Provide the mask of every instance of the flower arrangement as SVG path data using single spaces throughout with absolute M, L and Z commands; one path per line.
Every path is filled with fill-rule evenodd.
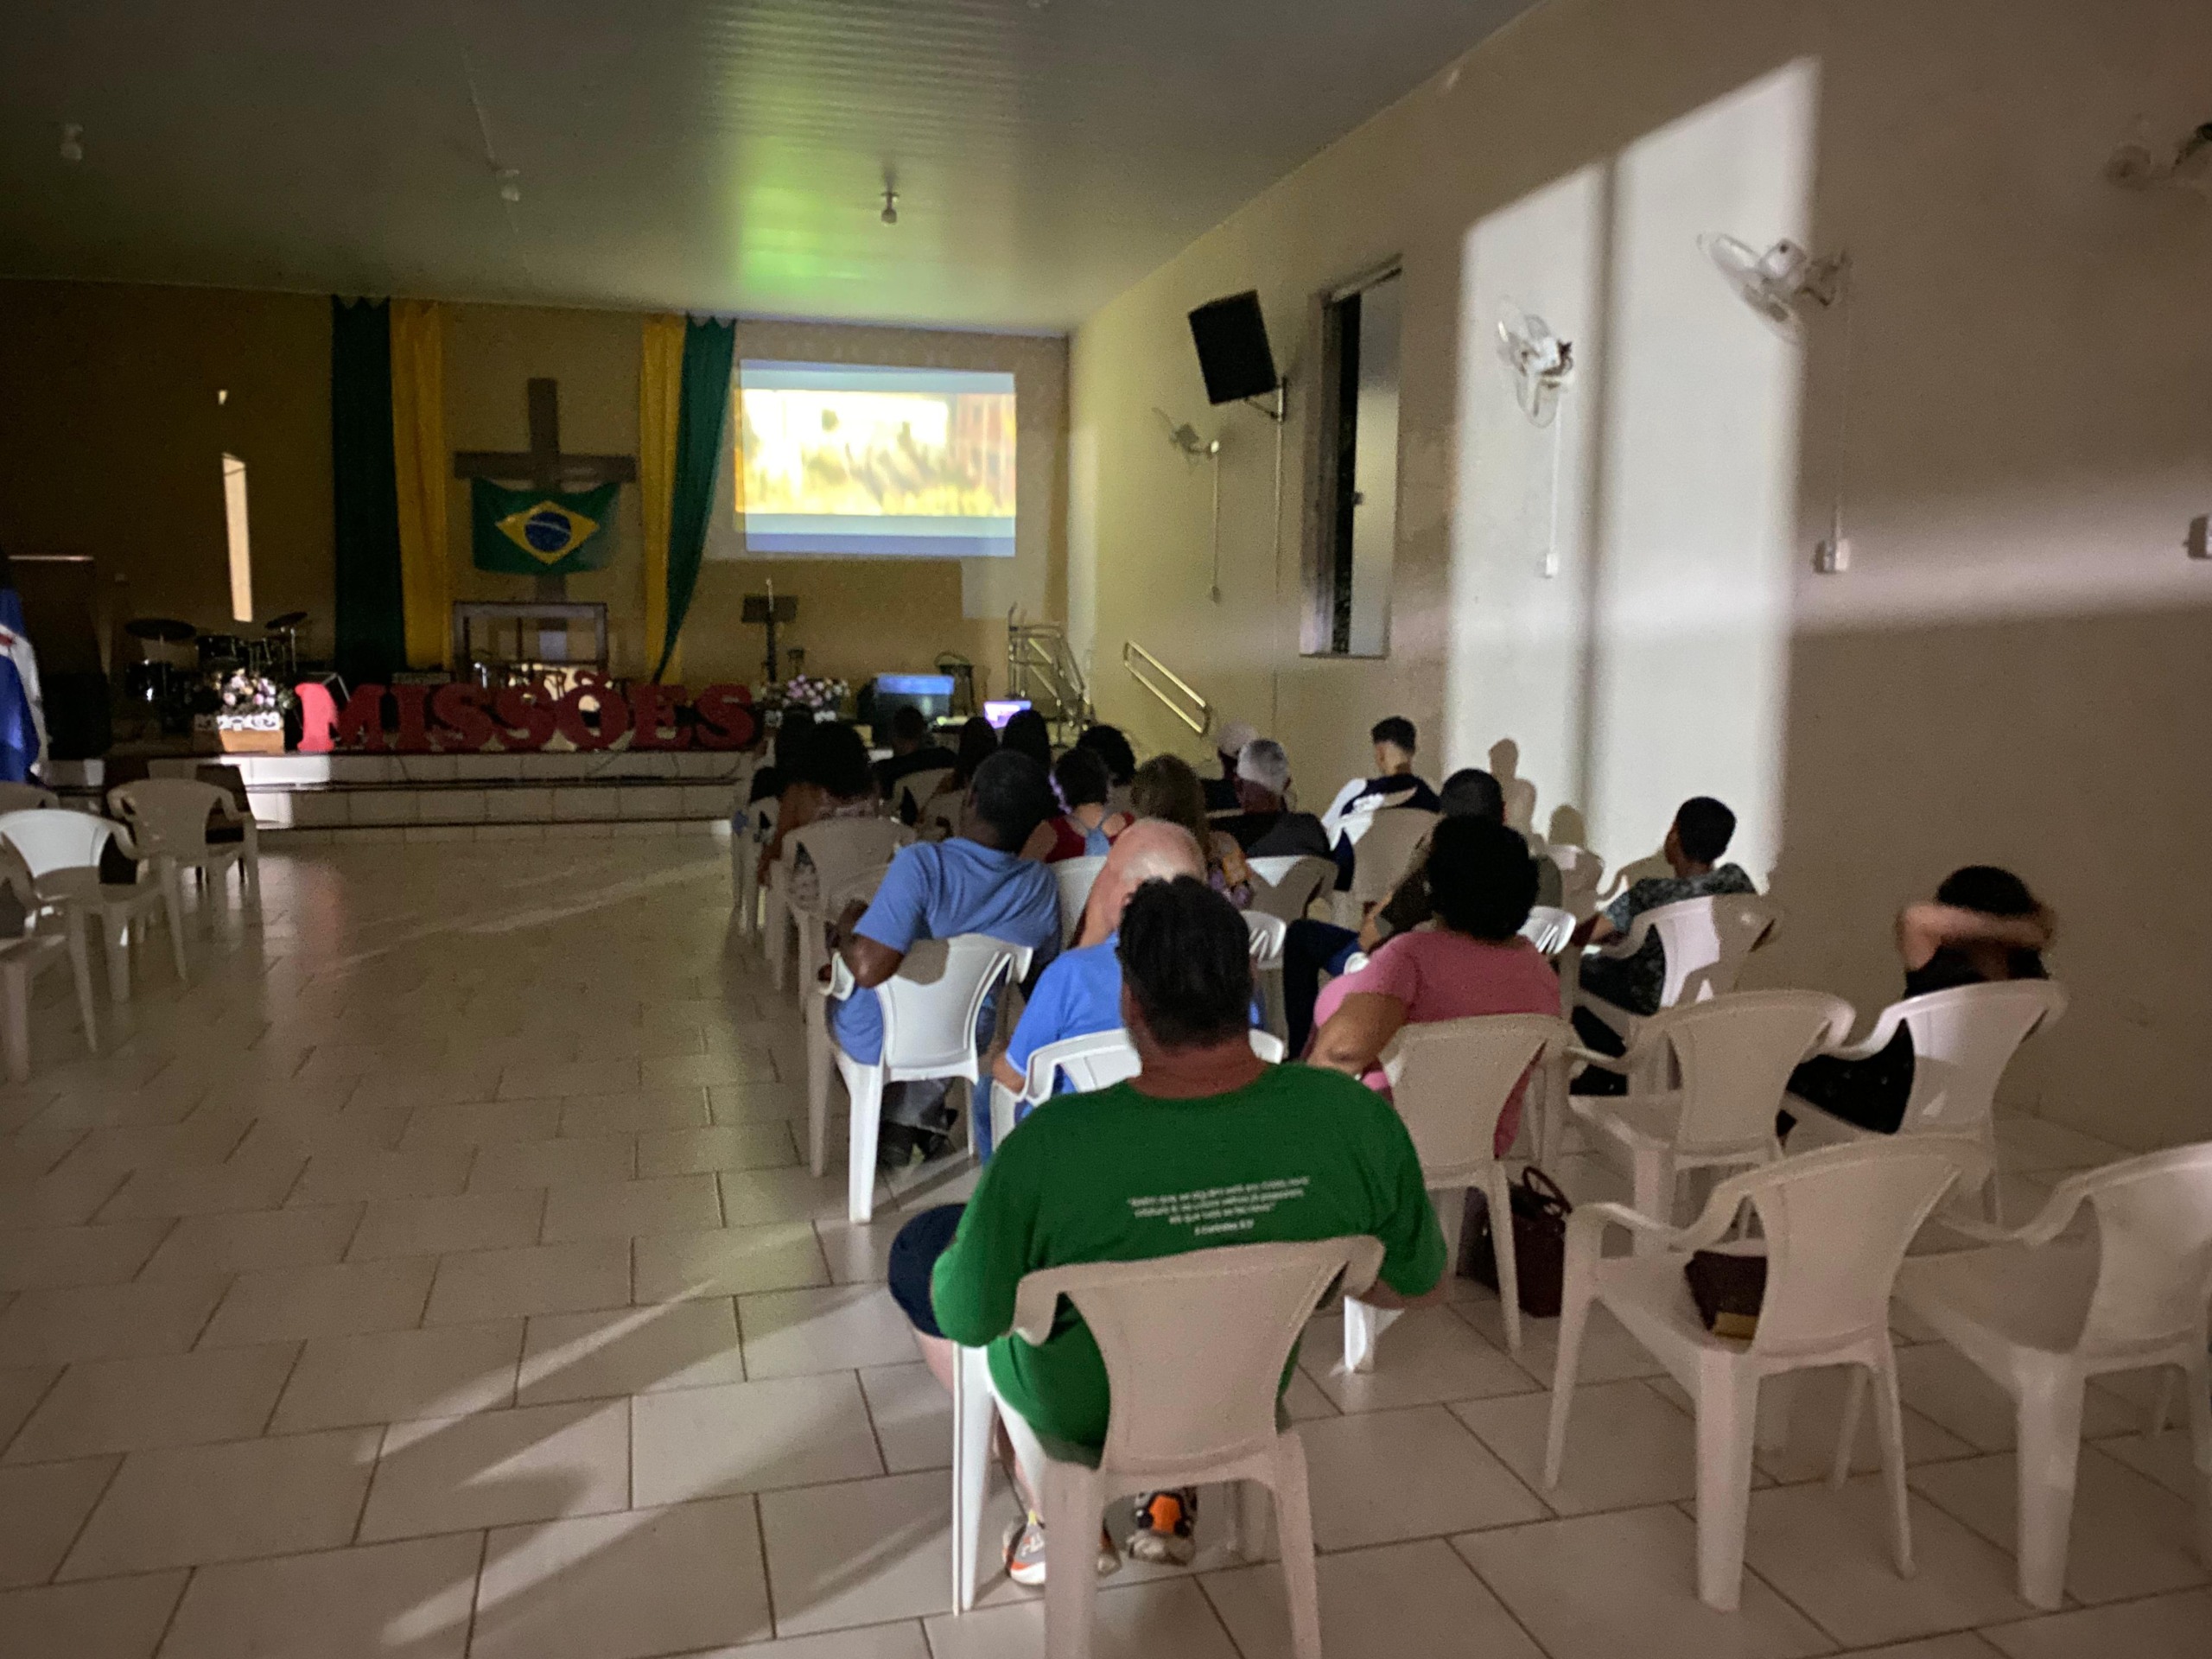
M 764 707 L 779 712 L 786 708 L 802 708 L 818 716 L 836 715 L 843 707 L 850 690 L 846 681 L 824 677 L 800 675 L 767 689 L 762 700 Z
M 213 695 L 213 722 L 217 730 L 257 731 L 282 731 L 286 713 L 296 706 L 296 692 L 268 677 L 247 669 L 210 676 L 208 689 Z

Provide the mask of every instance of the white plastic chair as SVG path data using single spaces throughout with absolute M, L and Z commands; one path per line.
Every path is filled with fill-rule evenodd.
M 1561 905 L 1578 922 L 1594 914 L 1598 907 L 1598 893 L 1605 868 L 1604 860 L 1587 849 L 1565 843 L 1548 843 L 1544 849 L 1561 873 Z
M 938 792 L 922 804 L 920 821 L 916 826 L 923 840 L 941 841 L 958 835 L 965 794 L 941 788 Z M 950 773 L 945 781 L 949 784 L 951 780 Z
M 26 783 L 0 782 L 0 814 L 9 814 L 24 810 L 60 808 L 59 797 L 39 785 Z
M 138 853 L 124 827 L 85 812 L 48 807 L 0 813 L 0 835 L 21 855 L 31 874 L 40 902 L 60 911 L 77 951 L 88 918 L 98 919 L 112 999 L 120 1004 L 131 995 L 129 950 L 133 925 L 159 908 L 166 911 L 175 967 L 181 985 L 187 977 L 181 922 L 173 888 L 157 880 L 112 885 L 100 879 L 101 854 L 111 840 L 135 861 Z
M 2195 1471 L 2200 1558 L 2212 1565 L 2212 1361 L 2208 1363 L 2208 1301 L 2212 1301 L 2212 1142 L 2132 1158 L 2062 1180 L 2037 1218 L 1996 1248 L 1907 1260 L 1897 1275 L 1896 1295 L 2016 1402 L 2018 1587 L 2023 1599 L 2037 1608 L 2057 1608 L 2063 1598 L 2086 1380 L 2097 1375 L 2156 1367 L 2180 1372 L 2184 1382 Z M 2096 1243 L 2059 1236 L 2085 1203 L 2096 1218 Z M 1847 1436 L 1855 1424 L 1860 1390 L 1856 1377 L 1844 1414 Z M 2169 1399 L 2161 1396 L 2148 1432 L 2162 1432 Z
M 946 767 L 907 773 L 893 784 L 888 808 L 892 815 L 902 820 L 906 803 L 912 801 L 918 824 L 922 808 L 953 775 L 951 768 Z
M 213 893 L 222 890 L 226 872 L 235 866 L 240 872 L 245 907 L 257 914 L 261 908 L 257 825 L 251 813 L 241 812 L 225 789 L 189 779 L 148 779 L 117 785 L 107 794 L 111 812 L 130 827 L 141 855 L 154 862 L 157 879 L 169 887 L 173 896 L 172 917 L 181 913 L 181 872 L 194 870 Z M 239 842 L 210 842 L 207 835 L 211 817 L 243 830 Z M 209 927 L 215 923 L 213 902 L 204 906 Z
M 1904 1000 L 1883 1010 L 1866 1039 L 1833 1051 L 1840 1058 L 1859 1061 L 1882 1052 L 1901 1026 L 1910 1033 L 1914 1059 L 1912 1085 L 1898 1133 L 1967 1135 L 1995 1153 L 1994 1092 L 2008 1064 L 2029 1035 L 2060 1017 L 2068 1004 L 2064 989 L 2048 980 L 2018 980 L 1961 986 Z M 1847 1143 L 1874 1135 L 1793 1095 L 1784 1106 L 1799 1119 L 1810 1143 Z M 1984 1202 L 1992 1223 L 2001 1222 L 1997 1181 L 1984 1186 Z
M 772 840 L 779 811 L 779 804 L 774 797 L 767 797 L 743 809 L 747 817 L 749 834 L 733 834 L 731 849 L 734 900 L 741 937 L 750 939 L 761 936 L 761 893 L 758 862 L 760 852 Z
M 1263 1028 L 1278 1038 L 1287 1038 L 1287 1011 L 1281 976 L 1287 923 L 1279 917 L 1248 909 L 1243 914 L 1250 937 L 1250 960 L 1255 992 L 1261 1004 Z
M 1409 868 L 1418 848 L 1437 822 L 1439 814 L 1412 807 L 1385 808 L 1345 821 L 1344 832 L 1354 838 L 1354 873 L 1348 897 L 1344 911 L 1355 926 L 1366 906 L 1385 900 Z
M 1732 993 L 1750 953 L 1771 940 L 1782 916 L 1777 907 L 1758 894 L 1718 894 L 1656 907 L 1638 916 L 1623 938 L 1599 949 L 1597 955 L 1622 959 L 1639 953 L 1649 934 L 1659 935 L 1664 958 L 1664 977 L 1659 1004 L 1661 1010 Z M 1593 995 L 1580 1001 L 1627 1040 L 1634 1040 L 1640 1018 Z
M 1292 1649 L 1297 1659 L 1321 1659 L 1319 1603 L 1306 1458 L 1296 1430 L 1278 1426 L 1277 1401 L 1283 1372 L 1306 1321 L 1338 1278 L 1348 1293 L 1370 1287 L 1383 1255 L 1375 1238 L 1350 1237 L 1313 1242 L 1243 1244 L 1140 1262 L 1058 1268 L 1025 1275 L 1018 1287 L 1013 1334 L 1034 1345 L 1051 1337 L 1062 1296 L 1087 1324 L 1103 1359 L 1113 1404 L 1097 1466 L 1049 1458 L 1024 1420 L 995 1395 L 984 1349 L 962 1349 L 956 1370 L 953 1501 L 954 1610 L 964 1614 L 976 1601 L 993 1421 L 1004 1419 L 1024 1475 L 1041 1503 L 1047 1538 L 1045 1653 L 1052 1659 L 1088 1659 L 1096 1588 L 1096 1549 L 1104 1505 L 1116 1497 L 1141 1491 L 1238 1480 L 1270 1490 L 1289 1599 Z M 1264 1532 L 1264 1514 L 1249 1484 L 1243 1496 L 1241 1541 L 1255 1543 Z
M 1680 1230 L 1616 1203 L 1582 1205 L 1568 1219 L 1562 1309 L 1543 1478 L 1548 1491 L 1559 1483 L 1583 1335 L 1592 1302 L 1601 1302 L 1695 1399 L 1699 1598 L 1720 1611 L 1738 1608 L 1755 1440 L 1777 1444 L 1786 1428 L 1786 1393 L 1761 1418 L 1761 1381 L 1794 1370 L 1848 1364 L 1874 1374 L 1892 1546 L 1899 1574 L 1912 1573 L 1902 1415 L 1888 1318 L 1891 1290 L 1913 1234 L 1962 1172 L 1980 1174 L 1983 1154 L 1969 1142 L 1932 1138 L 1825 1149 L 1736 1176 L 1719 1185 L 1695 1223 Z M 1691 1253 L 1719 1244 L 1748 1203 L 1756 1211 L 1764 1237 L 1767 1276 L 1756 1335 L 1747 1342 L 1718 1337 L 1705 1330 L 1683 1276 Z M 1626 1257 L 1602 1257 L 1604 1231 L 1610 1224 L 1626 1228 L 1656 1247 Z M 1837 1455 L 1849 1459 L 1848 1433 Z
M 1060 940 L 1063 950 L 1072 943 L 1080 927 L 1089 895 L 1106 862 L 1105 855 L 1082 856 L 1059 861 L 1049 866 L 1058 881 L 1060 924 Z
M 1567 948 L 1577 925 L 1576 916 L 1568 909 L 1540 906 L 1532 907 L 1529 917 L 1520 931 L 1520 936 L 1531 941 L 1539 952 L 1548 957 L 1556 957 Z
M 919 941 L 906 953 L 897 973 L 874 989 L 882 1013 L 882 1050 L 875 1064 L 856 1061 L 838 1048 L 828 1023 L 827 1003 L 850 996 L 858 989 L 841 954 L 832 958 L 831 982 L 815 988 L 806 1004 L 810 1168 L 817 1178 L 826 1171 L 830 1074 L 833 1065 L 844 1081 L 850 1103 L 849 1219 L 857 1225 L 871 1219 L 883 1089 L 888 1083 L 943 1078 L 963 1079 L 969 1084 L 971 1112 L 981 1070 L 976 1030 L 985 1001 L 1001 980 L 1019 981 L 1028 973 L 1031 950 L 978 934 L 963 934 L 949 940 Z
M 816 973 L 827 957 L 826 933 L 863 877 L 885 869 L 898 849 L 915 839 L 912 831 L 892 818 L 831 818 L 796 830 L 786 838 L 783 861 L 792 868 L 784 874 L 784 899 L 797 938 L 798 995 L 804 999 L 816 982 Z M 798 849 L 804 849 L 816 874 L 816 899 L 810 906 L 799 903 L 791 887 Z
M 88 955 L 81 926 L 62 933 L 41 931 L 41 923 L 59 913 L 41 900 L 29 866 L 12 844 L 0 841 L 0 886 L 12 893 L 22 910 L 24 933 L 17 938 L 0 941 L 0 1007 L 10 1080 L 20 1084 L 31 1076 L 29 1005 L 32 984 L 37 974 L 66 953 L 72 968 L 81 1024 L 88 1052 L 98 1053 L 97 1029 Z
M 1644 1021 L 1625 1055 L 1610 1058 L 1577 1049 L 1575 1057 L 1637 1078 L 1644 1087 L 1621 1096 L 1568 1095 L 1568 1109 L 1586 1127 L 1619 1149 L 1630 1163 L 1635 1208 L 1661 1225 L 1672 1225 L 1676 1178 L 1685 1170 L 1764 1164 L 1783 1155 L 1775 1129 L 1791 1071 L 1809 1055 L 1848 1033 L 1854 1011 L 1839 997 L 1809 990 L 1742 993 L 1669 1009 Z M 1671 1063 L 1676 1086 L 1660 1087 Z
M 1018 1095 L 995 1081 L 991 1091 L 992 1147 L 1001 1146 L 1027 1112 L 1053 1096 L 1059 1075 L 1065 1074 L 1076 1093 L 1092 1092 L 1138 1075 L 1141 1062 L 1125 1029 L 1120 1027 L 1077 1036 L 1039 1046 L 1030 1057 L 1021 1091 Z M 1250 1033 L 1251 1047 L 1265 1063 L 1279 1064 L 1285 1052 L 1282 1039 L 1262 1029 Z
M 1332 859 L 1310 855 L 1252 858 L 1246 861 L 1254 878 L 1248 912 L 1278 917 L 1286 922 L 1304 918 L 1315 899 L 1328 890 L 1337 876 L 1337 868 Z
M 1489 1205 L 1509 1350 L 1517 1356 L 1521 1347 L 1517 1265 L 1512 1233 L 1507 1169 L 1493 1154 L 1496 1127 L 1516 1088 L 1528 1079 L 1524 1111 L 1535 1107 L 1572 1043 L 1573 1031 L 1563 1020 L 1547 1015 L 1503 1014 L 1402 1027 L 1380 1058 L 1395 1103 L 1415 1147 L 1429 1192 L 1452 1195 L 1436 1206 L 1449 1261 L 1457 1262 L 1466 1189 L 1481 1187 Z M 1347 1299 L 1344 1334 L 1344 1366 L 1350 1372 L 1371 1370 L 1377 1338 L 1398 1315 Z

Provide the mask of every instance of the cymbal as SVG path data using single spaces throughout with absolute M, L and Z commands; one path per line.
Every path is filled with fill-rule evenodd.
M 172 643 L 193 639 L 198 632 L 193 625 L 178 619 L 151 617 L 131 620 L 124 624 L 124 632 L 132 638 L 143 640 Z
M 296 629 L 308 620 L 309 613 L 304 610 L 297 610 L 281 614 L 266 624 L 264 629 L 266 632 L 276 633 Z

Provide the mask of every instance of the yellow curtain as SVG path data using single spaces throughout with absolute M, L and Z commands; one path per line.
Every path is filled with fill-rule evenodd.
M 391 401 L 406 660 L 410 667 L 432 668 L 448 664 L 452 634 L 446 475 L 451 464 L 445 437 L 442 309 L 436 302 L 395 299 L 391 307 Z
M 648 672 L 664 638 L 668 614 L 670 546 L 686 321 L 680 315 L 646 317 L 643 326 L 640 385 L 639 460 L 640 505 L 644 540 L 644 660 Z M 680 647 L 671 656 L 662 677 L 671 683 L 681 683 Z

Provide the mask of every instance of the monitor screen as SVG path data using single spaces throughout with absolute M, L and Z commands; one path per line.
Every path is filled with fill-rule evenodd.
M 1032 707 L 1030 701 L 1024 699 L 987 700 L 982 704 L 983 715 L 994 728 L 1002 730 L 1014 715 Z
M 753 556 L 1012 557 L 1015 550 L 1016 394 L 1012 373 L 745 359 L 734 378 L 734 508 L 745 552 Z

